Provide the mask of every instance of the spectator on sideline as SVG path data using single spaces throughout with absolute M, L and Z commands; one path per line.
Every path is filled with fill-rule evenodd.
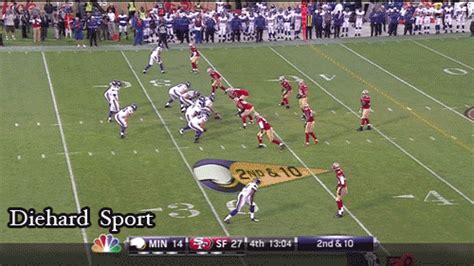
M 78 48 L 82 46 L 84 49 L 86 46 L 83 41 L 84 37 L 83 30 L 84 26 L 82 22 L 79 18 L 80 17 L 76 17 L 73 23 L 73 25 L 72 27 L 74 31 L 74 36 Z
M 34 43 L 40 43 L 41 41 L 41 20 L 39 16 L 40 15 L 34 15 L 32 21 L 33 35 L 33 39 Z
M 323 34 L 322 36 L 323 30 L 323 18 L 321 14 L 322 10 L 320 9 L 316 11 L 314 16 L 313 18 L 315 30 L 316 38 L 323 38 Z
M 214 42 L 214 37 L 216 29 L 216 22 L 214 18 L 213 17 L 209 17 L 205 22 L 205 35 L 206 43 L 208 43 L 210 39 L 213 44 Z
M 59 22 L 58 15 L 55 11 L 52 16 L 52 20 L 51 22 L 53 26 L 54 33 L 54 37 L 56 40 L 59 39 L 59 24 L 58 26 Z
M 405 36 L 408 32 L 411 35 L 413 35 L 413 25 L 415 20 L 412 12 L 406 12 L 404 18 L 404 24 L 405 22 L 404 29 L 404 34 Z
M 256 37 L 256 42 L 262 42 L 263 40 L 263 31 L 265 27 L 266 21 L 262 14 L 258 14 L 258 15 L 255 19 Z
M 239 43 L 240 42 L 242 22 L 236 13 L 234 16 L 231 21 L 232 38 L 232 42 L 235 42 L 236 39 Z
M 74 20 L 70 13 L 66 13 L 66 15 L 64 17 L 64 29 L 65 37 L 67 38 L 69 35 L 69 38 L 72 38 L 72 24 Z
M 202 43 L 202 29 L 203 23 L 202 19 L 200 15 L 199 15 L 195 18 L 194 23 L 194 27 L 193 34 L 195 39 L 195 43 L 198 44 Z
M 98 46 L 97 41 L 97 33 L 99 25 L 99 24 L 96 17 L 90 15 L 90 13 L 89 12 L 89 17 L 87 21 L 87 27 L 89 34 L 90 47 L 92 47 L 94 44 L 96 47 Z
M 144 27 L 142 19 L 137 15 L 136 14 L 132 21 L 132 26 L 135 30 L 134 42 L 133 44 L 134 46 L 143 44 L 143 33 Z
M 20 14 L 20 24 L 22 32 L 22 38 L 24 39 L 28 38 L 27 32 L 28 34 L 28 29 L 30 21 L 29 14 L 27 10 L 23 10 Z
M 40 15 L 41 23 L 41 41 L 45 41 L 45 40 L 47 37 L 48 30 L 49 26 L 49 22 L 48 18 L 43 10 L 42 12 L 41 10 L 41 17 Z
M 307 39 L 312 39 L 312 32 L 315 18 L 314 17 L 316 16 L 316 12 L 314 15 L 310 12 L 309 12 L 306 18 L 306 33 Z
M 5 33 L 5 40 L 9 41 L 9 33 L 12 40 L 15 40 L 15 24 L 14 19 L 15 21 L 15 16 L 13 12 L 10 9 L 3 17 L 6 35 Z

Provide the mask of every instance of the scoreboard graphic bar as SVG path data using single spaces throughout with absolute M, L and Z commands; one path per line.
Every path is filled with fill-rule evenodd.
M 306 252 L 325 253 L 329 252 L 352 253 L 374 252 L 378 246 L 377 238 L 370 236 L 349 236 L 333 235 L 331 236 L 309 236 L 287 237 L 241 237 L 237 236 L 207 237 L 163 236 L 132 236 L 127 238 L 126 245 L 129 255 L 135 256 L 146 255 L 150 256 L 171 255 L 242 255 L 263 252 Z

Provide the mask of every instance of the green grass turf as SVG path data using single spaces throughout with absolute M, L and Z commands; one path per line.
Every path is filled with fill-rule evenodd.
M 123 229 L 118 236 L 123 241 L 127 235 L 224 235 L 222 229 L 165 129 L 168 126 L 189 165 L 203 158 L 213 158 L 301 166 L 299 158 L 309 166 L 329 169 L 333 160 L 341 163 L 348 177 L 349 193 L 344 202 L 365 227 L 383 243 L 474 243 L 472 204 L 409 157 L 375 131 L 355 132 L 359 119 L 283 60 L 268 47 L 226 49 L 202 49 L 203 53 L 233 86 L 247 88 L 251 93 L 250 100 L 268 120 L 297 156 L 271 145 L 265 150 L 256 150 L 256 126 L 241 130 L 232 102 L 219 91 L 215 106 L 223 116 L 222 120 L 209 122 L 201 144 L 193 144 L 192 132 L 181 137 L 177 132 L 183 125 L 178 108 L 163 109 L 168 96 L 168 87 L 155 87 L 150 81 L 157 79 L 171 80 L 173 84 L 188 80 L 198 89 L 205 93 L 209 91 L 210 81 L 205 71 L 209 64 L 201 57 L 199 75 L 191 75 L 187 50 L 167 50 L 163 57 L 167 73 L 162 76 L 156 65 L 146 76 L 140 72 L 148 60 L 149 51 L 128 51 L 124 52 L 167 125 L 161 123 L 120 51 L 45 52 L 68 147 L 81 206 L 91 206 L 93 226 L 86 230 L 89 241 L 107 230 L 97 227 L 97 214 L 100 208 L 109 207 L 123 213 L 161 207 L 164 211 L 156 212 L 156 229 Z M 337 44 L 330 45 L 274 47 L 278 52 L 352 110 L 358 111 L 360 92 L 370 84 L 377 89 L 370 89 L 373 100 L 372 123 L 401 147 L 472 200 L 474 196 L 472 153 L 472 124 L 381 71 Z M 3 211 L 12 206 L 41 208 L 49 205 L 59 212 L 73 212 L 76 208 L 41 52 L 0 53 L 2 132 L 0 206 Z M 246 216 L 240 215 L 224 228 L 232 235 L 306 235 L 337 234 L 364 235 L 368 233 L 348 214 L 342 219 L 333 218 L 336 207 L 333 199 L 313 177 L 261 189 L 256 196 L 261 223 L 250 224 Z M 466 76 L 451 76 L 441 71 L 446 67 L 463 67 L 409 41 L 398 43 L 346 44 L 352 49 L 439 100 L 463 113 L 464 104 L 472 105 L 472 70 Z M 310 89 L 309 101 L 317 113 L 316 131 L 321 141 L 317 146 L 304 147 L 304 132 L 295 98 L 291 99 L 292 108 L 287 110 L 277 106 L 280 99 L 278 82 L 270 81 L 281 75 L 294 75 L 305 79 Z M 93 86 L 106 85 L 112 78 L 130 82 L 132 86 L 120 91 L 121 105 L 137 103 L 139 108 L 130 121 L 128 139 L 119 140 L 117 124 L 106 124 L 107 106 L 102 95 L 104 88 Z M 0 242 L 83 242 L 79 229 L 48 230 L 44 229 L 7 229 L 7 215 L 1 215 Z M 422 43 L 472 66 L 472 39 L 462 38 L 458 40 L 427 40 Z M 220 193 L 204 188 L 220 219 L 229 211 L 225 205 L 237 195 Z M 200 213 L 196 217 L 178 219 L 168 215 L 176 210 L 167 207 L 172 203 L 191 203 Z M 428 193 L 434 190 L 452 202 L 449 206 L 423 201 Z M 335 174 L 328 173 L 317 176 L 332 191 L 335 186 Z M 415 199 L 395 199 L 391 197 L 411 193 Z M 323 80 L 319 74 L 337 75 L 332 81 Z

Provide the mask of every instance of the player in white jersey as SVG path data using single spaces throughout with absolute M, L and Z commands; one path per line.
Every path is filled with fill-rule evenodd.
M 280 8 L 277 14 L 276 15 L 276 23 L 277 39 L 283 39 L 284 27 L 284 14 L 282 9 Z
M 300 39 L 299 35 L 300 35 L 302 28 L 302 15 L 299 9 L 298 10 L 297 9 L 293 15 L 294 21 L 294 39 Z
M 346 8 L 342 13 L 343 17 L 342 32 L 342 37 L 348 37 L 348 34 L 350 22 L 349 21 L 352 14 L 352 11 L 349 10 L 349 8 Z
M 248 38 L 248 28 L 247 26 L 248 18 L 244 9 L 243 9 L 239 17 L 239 18 L 241 21 L 241 30 L 243 34 L 243 39 L 245 42 Z
M 459 3 L 459 4 L 455 6 L 455 10 L 456 26 L 456 32 L 459 32 L 460 28 L 464 34 L 465 30 L 465 25 L 467 12 L 467 8 L 465 3 Z
M 161 54 L 163 50 L 164 49 L 160 46 L 162 45 L 159 45 L 153 49 L 151 53 L 149 58 L 149 62 L 147 66 L 146 65 L 143 71 L 143 74 L 146 74 L 149 69 L 156 63 L 159 64 L 160 69 L 163 74 L 165 73 L 163 63 L 161 59 Z
M 421 4 L 419 4 L 419 7 L 415 9 L 414 15 L 415 21 L 415 27 L 414 29 L 415 35 L 417 31 L 419 33 L 417 34 L 422 34 L 423 16 L 423 5 Z
M 255 18 L 256 18 L 253 13 L 254 12 L 250 12 L 249 16 L 248 17 L 248 34 L 249 40 L 254 40 L 256 38 L 255 25 Z
M 119 26 L 119 36 L 121 39 L 122 33 L 125 34 L 127 41 L 128 39 L 128 28 L 127 30 L 128 22 L 128 16 L 122 11 L 120 15 L 118 16 Z
M 186 92 L 180 96 L 181 108 L 181 112 L 184 113 L 188 107 L 189 107 L 193 104 L 195 99 L 196 99 L 200 96 L 200 92 L 198 91 L 191 90 Z
M 435 26 L 436 34 L 440 34 L 441 26 L 442 22 L 443 10 L 440 6 L 437 6 L 434 11 L 435 22 Z
M 112 116 L 116 114 L 119 110 L 120 109 L 119 102 L 119 95 L 118 95 L 120 88 L 121 90 L 122 85 L 121 81 L 117 80 L 114 80 L 110 82 L 108 89 L 104 92 L 104 96 L 106 100 L 109 105 L 108 119 L 108 123 L 112 121 Z
M 200 112 L 204 109 L 198 101 L 195 101 L 193 104 L 186 109 L 185 116 L 187 122 L 190 122 L 192 118 L 193 118 L 200 114 Z
M 269 41 L 276 41 L 276 25 L 275 27 L 276 20 L 276 16 L 275 12 L 270 11 L 266 17 L 267 27 L 268 31 L 268 35 Z
M 365 12 L 361 9 L 360 8 L 356 10 L 356 14 L 355 29 L 355 36 L 361 37 L 361 33 Z
M 225 2 L 224 1 L 220 1 L 216 0 L 216 11 L 218 14 L 222 14 L 223 13 L 225 9 L 224 6 Z
M 428 7 L 426 7 L 422 9 L 423 15 L 423 24 L 424 34 L 430 34 L 430 28 L 433 11 L 432 8 Z
M 218 26 L 218 42 L 225 42 L 227 33 L 227 24 L 228 20 L 226 15 L 222 14 L 220 15 L 218 15 L 218 20 L 217 18 Z
M 181 83 L 179 84 L 174 86 L 169 89 L 169 94 L 170 98 L 169 99 L 165 105 L 165 108 L 170 108 L 172 103 L 173 103 L 175 100 L 180 99 L 181 96 L 189 90 L 191 89 L 191 85 L 189 81 L 185 81 L 187 82 Z M 183 106 L 181 103 L 181 107 Z
M 448 4 L 448 5 L 444 7 L 444 27 L 445 33 L 448 33 L 448 28 L 450 32 L 453 33 L 452 26 L 453 12 L 453 8 L 452 6 Z
M 201 110 L 198 115 L 192 117 L 185 127 L 181 128 L 179 131 L 180 134 L 183 135 L 185 131 L 190 130 L 192 130 L 191 129 L 195 131 L 195 136 L 194 143 L 199 143 L 200 138 L 203 133 L 207 131 L 206 127 L 205 126 L 206 123 L 209 119 L 210 113 L 209 111 L 205 109 L 201 109 Z
M 291 38 L 291 24 L 292 16 L 290 12 L 291 11 L 285 11 L 284 15 L 283 16 L 283 28 L 284 32 L 285 40 L 290 40 Z
M 120 128 L 120 136 L 122 139 L 125 138 L 126 134 L 126 130 L 128 127 L 128 120 L 131 115 L 137 110 L 137 106 L 136 104 L 132 104 L 128 106 L 127 106 L 122 109 L 117 113 L 116 113 L 114 117 L 116 122 L 119 124 Z
M 261 182 L 259 178 L 258 178 L 253 181 L 247 184 L 238 195 L 237 199 L 236 208 L 231 211 L 225 218 L 224 220 L 228 225 L 230 222 L 231 218 L 238 214 L 242 208 L 245 204 L 249 205 L 250 213 L 250 217 L 251 221 L 256 222 L 259 220 L 255 218 L 255 211 L 256 205 L 254 201 L 254 196 L 258 189 Z
M 168 42 L 175 42 L 174 37 L 174 28 L 173 30 L 174 16 L 171 14 L 169 13 L 168 12 L 164 18 L 165 23 L 166 27 L 167 33 Z

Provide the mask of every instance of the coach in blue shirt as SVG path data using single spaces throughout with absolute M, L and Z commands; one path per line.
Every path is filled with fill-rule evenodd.
M 256 42 L 262 42 L 263 40 L 263 31 L 265 27 L 266 21 L 264 17 L 259 13 L 256 19 L 255 20 L 255 26 L 257 34 L 256 37 Z
M 97 47 L 97 32 L 99 25 L 99 23 L 96 17 L 90 16 L 87 21 L 87 27 L 89 35 L 90 46 L 91 46 L 92 48 L 93 44 Z
M 238 42 L 240 42 L 241 28 L 242 22 L 240 18 L 239 18 L 237 14 L 234 14 L 234 16 L 231 21 L 230 24 L 231 24 L 232 36 L 232 42 L 234 42 L 236 38 Z

